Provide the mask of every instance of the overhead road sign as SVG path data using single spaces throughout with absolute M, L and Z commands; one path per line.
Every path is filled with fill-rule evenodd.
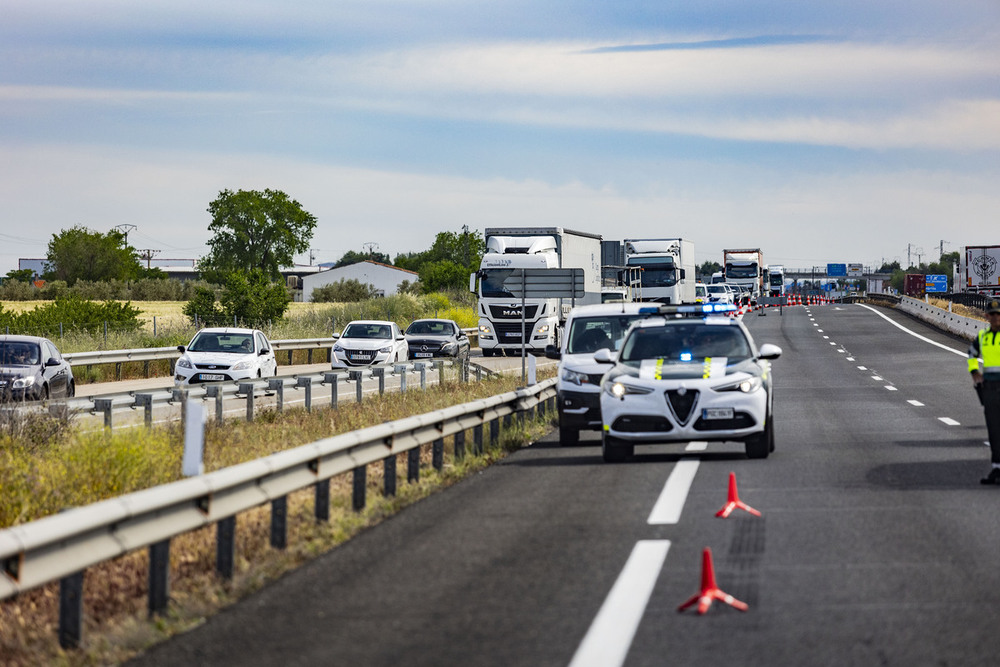
M 947 275 L 930 274 L 925 276 L 925 293 L 947 293 Z
M 540 268 L 536 269 L 516 269 L 512 271 L 510 277 L 504 280 L 503 287 L 514 296 L 520 298 L 583 298 L 585 294 L 584 272 L 582 268 Z
M 855 278 L 862 277 L 863 273 L 863 265 L 860 263 L 848 263 L 846 273 L 847 277 L 853 277 Z
M 829 263 L 827 266 L 827 275 L 830 277 L 847 277 L 847 264 L 842 264 Z

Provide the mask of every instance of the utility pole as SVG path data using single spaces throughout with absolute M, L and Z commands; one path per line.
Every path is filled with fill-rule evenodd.
M 944 253 L 944 245 L 946 244 L 950 244 L 951 243 L 943 240 L 940 240 L 939 251 L 939 259 Z
M 129 232 L 137 229 L 136 225 L 130 224 L 121 224 L 112 228 L 123 234 L 125 243 L 125 246 L 128 246 L 128 241 L 127 237 Z
M 161 251 L 157 249 L 143 249 L 137 251 L 138 257 L 147 261 L 147 269 L 151 269 L 151 259 L 156 255 L 160 253 Z
M 373 258 L 374 251 L 378 248 L 378 244 L 374 242 L 367 242 L 362 245 L 367 251 L 369 256 L 369 260 Z

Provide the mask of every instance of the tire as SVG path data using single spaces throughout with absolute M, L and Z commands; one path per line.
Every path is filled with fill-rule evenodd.
M 483 357 L 485 358 L 494 356 L 493 354 L 494 350 L 491 348 L 481 348 L 482 350 Z
M 773 449 L 774 445 L 773 423 L 769 415 L 766 419 L 765 430 L 759 433 L 749 437 L 745 441 L 747 457 L 751 459 L 766 459 Z
M 71 381 L 67 387 L 66 394 L 66 398 L 75 398 L 75 382 Z
M 578 444 L 580 437 L 580 430 L 572 427 L 565 427 L 560 424 L 559 429 L 559 434 L 560 444 L 564 446 L 569 445 Z
M 634 446 L 630 445 L 626 445 L 621 441 L 604 433 L 602 436 L 602 454 L 603 460 L 607 463 L 619 463 L 623 462 L 634 453 Z
M 518 349 L 507 349 L 503 352 L 507 355 L 505 356 L 511 357 L 520 356 L 520 350 Z

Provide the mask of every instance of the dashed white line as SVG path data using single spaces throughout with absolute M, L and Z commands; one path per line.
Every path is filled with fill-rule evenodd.
M 682 458 L 673 468 L 648 518 L 648 524 L 653 525 L 675 524 L 679 521 L 684 504 L 700 462 L 698 458 Z
M 685 447 L 685 451 L 703 451 L 707 450 L 708 445 L 708 441 L 692 441 Z
M 855 358 L 853 357 L 847 357 L 846 360 L 851 362 L 855 361 Z
M 959 421 L 946 417 L 938 417 L 939 421 L 949 426 L 956 426 L 960 425 Z
M 875 381 L 882 381 L 883 379 L 882 377 L 875 375 L 871 376 L 871 378 Z
M 570 667 L 598 667 L 619 666 L 623 664 L 670 547 L 670 540 L 643 540 L 636 543 L 624 567 L 571 661 Z
M 907 402 L 911 405 L 917 407 L 924 407 L 925 404 L 917 400 L 908 400 Z
M 897 388 L 891 385 L 886 385 L 885 388 L 886 389 L 889 391 L 897 391 Z
M 860 370 L 865 371 L 867 371 L 868 370 L 866 366 L 860 365 L 856 367 Z

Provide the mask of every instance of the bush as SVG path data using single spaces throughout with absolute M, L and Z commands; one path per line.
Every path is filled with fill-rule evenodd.
M 313 302 L 328 302 L 341 303 L 358 302 L 378 297 L 379 292 L 373 285 L 362 283 L 356 279 L 343 279 L 325 286 L 314 289 L 311 296 Z
M 14 313 L 4 310 L 0 303 L 0 328 L 8 329 L 13 334 L 54 337 L 67 330 L 80 330 L 95 334 L 106 326 L 110 329 L 122 331 L 135 331 L 141 328 L 140 311 L 127 303 L 108 301 L 101 303 L 87 301 L 74 297 L 56 299 L 53 303 L 21 313 Z

